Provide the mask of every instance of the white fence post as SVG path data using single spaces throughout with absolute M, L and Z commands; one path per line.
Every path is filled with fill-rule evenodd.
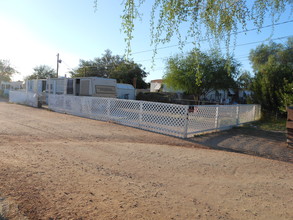
M 63 101 L 62 105 L 63 103 L 62 108 L 64 109 L 62 109 L 65 113 L 66 111 L 67 105 L 66 104 L 67 100 L 66 97 L 68 97 L 64 95 L 62 98 L 63 98 Z M 56 96 L 55 95 L 55 97 L 56 97 Z
M 216 109 L 215 120 L 215 129 L 219 128 L 218 127 L 218 123 L 219 113 L 219 108 L 217 105 Z
M 26 84 L 24 85 L 26 85 L 26 89 L 25 90 L 27 94 L 28 90 L 28 80 L 26 80 Z
M 240 106 L 238 104 L 236 107 L 236 125 L 238 126 L 240 121 L 239 114 L 239 110 Z
M 140 107 L 139 112 L 139 126 L 140 128 L 142 124 L 143 114 L 143 102 L 140 101 L 139 104 Z
M 183 138 L 187 138 L 188 130 L 188 125 L 189 117 L 188 119 L 189 113 L 189 106 L 186 106 L 185 111 L 185 120 L 184 125 Z
M 110 121 L 110 111 L 111 105 L 111 101 L 109 98 L 107 101 L 107 104 L 106 108 L 108 121 Z

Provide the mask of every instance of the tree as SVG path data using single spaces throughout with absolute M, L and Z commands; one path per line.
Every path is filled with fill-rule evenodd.
M 10 62 L 7 60 L 0 60 L 0 82 L 3 81 L 7 81 L 7 82 L 11 81 L 11 78 L 13 74 L 17 73 L 17 71 L 12 67 L 11 66 Z
M 293 77 L 293 39 L 291 36 L 285 44 L 279 44 L 272 42 L 266 45 L 262 44 L 255 49 L 251 50 L 249 58 L 252 63 L 255 74 L 252 84 L 251 88 L 253 92 L 253 101 L 262 105 L 263 110 L 269 113 L 280 113 L 285 112 L 286 106 L 293 104 L 292 99 L 293 87 L 292 89 Z
M 228 69 L 226 64 L 227 60 L 223 58 L 220 54 L 213 52 L 209 53 L 204 53 L 197 50 L 193 50 L 185 56 L 177 56 L 169 58 L 167 62 L 167 69 L 166 73 L 164 77 L 164 83 L 169 87 L 176 89 L 185 91 L 185 92 L 193 95 L 196 101 L 198 100 L 200 96 L 205 96 L 209 92 L 213 90 L 227 90 L 230 88 L 236 88 L 236 84 L 233 77 L 238 76 L 238 70 L 239 64 L 231 58 L 230 71 Z M 198 67 L 194 64 L 198 62 L 199 66 Z M 232 73 L 228 74 L 228 70 Z
M 51 78 L 56 78 L 57 76 L 57 74 L 55 70 L 49 66 L 45 65 L 40 65 L 33 68 L 34 71 L 33 74 L 27 77 L 26 79 L 30 80 L 35 79 L 46 79 L 50 77 Z
M 135 80 L 136 88 L 142 89 L 146 89 L 148 85 L 147 84 L 144 80 L 143 77 L 144 79 L 147 75 L 147 71 L 146 73 L 141 66 L 142 65 L 137 64 L 132 61 L 128 61 L 130 62 L 123 62 L 118 65 L 111 73 L 111 78 L 118 79 L 116 80 L 120 83 L 133 84 Z
M 116 79 L 120 83 L 133 84 L 134 80 L 136 81 L 136 88 L 147 88 L 147 85 L 144 79 L 147 75 L 147 74 L 140 64 L 136 64 L 136 63 L 130 60 L 126 60 L 125 58 L 118 55 L 112 55 L 112 52 L 110 50 L 106 50 L 104 54 L 103 53 L 101 58 L 96 58 L 93 60 L 86 61 L 81 59 L 79 66 L 75 71 L 71 73 L 73 77 L 94 77 L 92 76 L 98 77 L 111 78 Z
M 101 55 L 103 56 L 100 58 L 94 58 L 94 60 L 90 60 L 88 61 L 84 60 L 80 60 L 79 66 L 75 71 L 71 73 L 73 77 L 78 77 L 93 76 L 109 78 L 111 73 L 120 63 L 124 62 L 124 59 L 118 55 L 112 55 L 112 52 L 108 49 L 109 50 L 105 50 L 105 53 Z
M 237 79 L 238 88 L 240 89 L 247 90 L 250 88 L 252 81 L 252 77 L 248 71 L 244 71 Z
M 247 24 L 250 20 L 259 30 L 262 28 L 263 22 L 265 17 L 270 16 L 273 23 L 277 21 L 282 13 L 284 12 L 287 6 L 293 8 L 293 0 L 253 0 L 249 1 L 245 0 L 196 0 L 154 0 L 150 3 L 145 0 L 126 0 L 121 4 L 124 4 L 124 10 L 122 16 L 122 28 L 126 36 L 126 40 L 128 47 L 128 52 L 130 52 L 130 43 L 133 37 L 133 32 L 136 20 L 142 18 L 142 12 L 144 4 L 152 4 L 150 23 L 151 41 L 155 48 L 154 53 L 158 45 L 170 42 L 171 38 L 177 35 L 180 46 L 183 46 L 189 36 L 198 48 L 200 42 L 203 38 L 211 40 L 218 45 L 220 41 L 225 42 L 228 51 L 231 39 L 231 35 L 236 35 L 239 28 L 246 30 Z M 185 34 L 182 31 L 184 26 L 188 27 Z M 96 10 L 97 8 L 97 2 L 100 0 L 94 0 Z

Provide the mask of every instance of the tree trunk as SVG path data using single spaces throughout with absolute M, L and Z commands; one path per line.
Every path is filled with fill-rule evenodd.
M 194 94 L 193 97 L 194 97 L 195 105 L 199 105 L 199 96 Z

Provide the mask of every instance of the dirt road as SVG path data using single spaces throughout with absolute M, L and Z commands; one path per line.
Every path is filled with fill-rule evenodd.
M 123 126 L 55 113 L 45 110 L 0 102 L 0 213 L 10 219 L 185 219 L 293 219 L 293 164 L 235 153 L 206 149 L 186 141 Z

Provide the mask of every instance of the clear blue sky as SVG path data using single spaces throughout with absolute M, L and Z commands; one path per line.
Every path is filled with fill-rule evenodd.
M 126 45 L 124 41 L 125 36 L 121 31 L 121 21 L 120 16 L 123 10 L 122 1 L 112 0 L 98 0 L 98 9 L 95 13 L 93 6 L 93 0 L 0 0 L 0 25 L 1 29 L 0 42 L 0 59 L 9 59 L 11 63 L 20 73 L 14 76 L 14 80 L 21 80 L 26 76 L 32 74 L 34 66 L 46 64 L 56 69 L 56 54 L 60 52 L 60 57 L 63 61 L 60 66 L 60 75 L 62 76 L 78 65 L 80 59 L 90 60 L 96 57 L 100 57 L 106 49 L 110 49 L 114 55 L 124 55 Z M 146 71 L 150 73 L 146 80 L 159 79 L 164 75 L 165 59 L 180 52 L 179 47 L 172 47 L 165 49 L 159 50 L 155 60 L 155 65 L 153 69 L 151 59 L 153 55 L 151 51 L 143 53 L 135 53 L 143 51 L 151 50 L 150 44 L 149 23 L 150 5 L 145 7 L 143 22 L 137 22 L 134 34 L 135 37 L 132 43 L 133 58 L 135 62 L 142 64 Z M 235 57 L 243 64 L 242 69 L 251 70 L 248 58 L 249 51 L 261 43 L 249 44 L 255 42 L 266 40 L 272 32 L 272 28 L 264 28 L 259 35 L 256 30 L 245 34 L 239 34 L 237 38 L 237 45 L 247 44 L 244 46 L 237 46 L 235 49 Z M 293 35 L 293 22 L 275 26 L 272 39 Z M 280 17 L 279 22 L 284 22 L 289 20 L 293 20 L 293 16 L 290 17 L 291 8 L 288 7 L 286 13 Z M 158 46 L 163 47 L 178 44 L 175 38 L 173 41 L 166 45 Z M 192 48 L 192 44 L 187 44 L 183 51 L 188 51 Z M 272 20 L 266 19 L 263 25 L 270 25 Z M 279 43 L 284 43 L 287 39 L 275 40 Z M 248 30 L 254 27 L 250 24 L 248 24 Z M 203 44 L 203 49 L 207 49 L 207 45 Z

